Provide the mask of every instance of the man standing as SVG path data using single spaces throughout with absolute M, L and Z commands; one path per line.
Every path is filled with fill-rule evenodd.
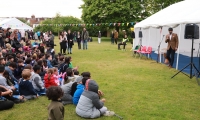
M 52 32 L 53 31 L 49 31 L 49 43 L 52 49 L 53 48 L 54 50 L 54 36 Z
M 111 38 L 111 44 L 114 44 L 114 32 L 112 31 L 110 36 Z
M 115 30 L 114 34 L 114 38 L 116 45 L 117 43 L 118 38 L 118 34 L 117 30 Z
M 101 32 L 99 30 L 98 37 L 98 43 L 101 43 Z
M 178 43 L 179 43 L 177 34 L 173 33 L 173 28 L 170 28 L 168 29 L 169 33 L 170 34 L 166 35 L 166 39 L 165 42 L 168 43 L 167 50 L 166 60 L 167 58 L 169 62 L 169 65 L 170 69 L 173 65 L 175 52 L 178 48 Z
M 83 28 L 82 34 L 81 37 L 82 35 L 83 45 L 83 49 L 86 49 L 87 51 L 87 43 L 89 36 L 89 34 L 87 30 L 85 29 L 87 28 Z

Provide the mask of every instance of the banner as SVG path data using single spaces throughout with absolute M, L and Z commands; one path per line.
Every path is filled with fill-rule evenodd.
M 138 22 L 129 22 L 123 23 L 117 22 L 119 23 L 94 23 L 88 24 L 90 23 L 85 24 L 81 23 L 76 23 L 72 24 L 74 23 L 70 24 L 39 24 L 36 26 L 54 26 L 58 27 L 71 26 L 75 26 L 79 27 L 84 26 L 82 27 L 89 26 L 120 26 L 118 27 L 126 25 L 127 26 L 133 27 L 135 24 L 136 23 Z M 23 27 L 23 24 L 22 25 Z

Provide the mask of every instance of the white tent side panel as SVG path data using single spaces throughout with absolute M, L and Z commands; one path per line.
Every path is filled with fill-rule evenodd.
M 160 28 L 154 28 L 143 29 L 141 27 L 141 30 L 143 34 L 142 41 L 142 45 L 145 46 L 152 46 L 153 50 L 156 51 L 157 51 L 159 43 L 161 42 L 160 49 L 160 50 L 168 48 L 167 47 L 167 43 L 165 43 L 165 39 L 167 34 L 169 34 L 168 29 L 170 27 L 162 27 L 162 33 Z M 185 29 L 185 25 L 187 24 L 182 24 L 181 27 L 181 32 L 180 31 L 180 25 L 175 28 L 173 28 L 173 33 L 176 33 L 179 37 L 179 33 L 181 33 L 180 36 L 182 36 L 179 39 L 179 49 L 180 53 L 185 55 L 190 56 L 192 44 L 192 40 L 190 39 L 184 39 Z M 139 45 L 140 45 L 140 41 L 139 34 L 140 28 L 136 28 L 135 31 L 135 35 L 134 46 Z M 200 41 L 200 39 L 195 39 L 194 42 L 194 53 L 198 52 Z M 150 29 L 150 35 L 149 32 L 148 34 L 149 30 Z M 200 27 L 200 24 L 196 24 L 199 25 Z M 163 36 L 163 34 L 164 35 L 164 39 Z M 194 56 L 196 56 L 195 53 Z M 163 41 L 162 39 L 163 38 Z
M 15 18 L 7 18 L 9 19 L 5 19 L 1 21 L 0 22 L 0 26 L 4 28 L 6 28 L 11 27 L 9 28 L 14 29 L 29 30 L 33 30 L 33 28 L 24 23 L 19 20 Z

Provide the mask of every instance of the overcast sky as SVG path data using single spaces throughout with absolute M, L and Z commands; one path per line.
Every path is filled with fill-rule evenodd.
M 73 16 L 79 18 L 81 17 L 82 11 L 82 10 L 78 8 L 82 4 L 83 4 L 82 0 L 0 0 L 0 7 L 1 11 L 0 13 L 0 17 L 28 17 L 30 18 L 34 13 L 35 17 L 54 17 L 58 12 L 63 16 Z

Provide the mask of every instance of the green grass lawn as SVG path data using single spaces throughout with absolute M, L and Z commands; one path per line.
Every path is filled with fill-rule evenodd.
M 126 47 L 127 51 L 117 50 L 117 45 L 111 45 L 108 38 L 105 42 L 102 38 L 102 43 L 98 45 L 96 37 L 92 39 L 95 41 L 88 43 L 88 50 L 78 50 L 76 42 L 73 48 L 73 54 L 71 54 L 73 60 L 72 62 L 74 66 L 79 66 L 80 73 L 86 71 L 90 71 L 92 79 L 96 80 L 98 84 L 100 89 L 105 93 L 104 97 L 106 100 L 105 106 L 109 109 L 115 111 L 115 113 L 121 116 L 126 120 L 131 120 L 135 119 L 140 120 L 167 120 L 171 119 L 178 120 L 200 120 L 200 104 L 198 103 L 200 99 L 200 88 L 197 83 L 195 79 L 190 79 L 183 74 L 179 74 L 171 80 L 171 76 L 178 72 L 174 69 L 170 69 L 166 66 L 162 64 L 156 63 L 156 61 L 148 60 L 144 59 L 140 59 L 132 57 L 131 46 L 130 42 Z M 46 120 L 48 115 L 47 107 L 50 102 L 46 97 L 40 97 L 35 100 L 28 101 L 22 104 L 16 104 L 12 109 L 5 111 L 0 111 L 0 120 Z M 83 119 L 76 115 L 74 105 L 65 105 L 65 120 L 79 120 Z M 111 117 L 102 117 L 98 120 L 114 120 L 119 119 L 115 116 Z M 56 48 L 57 53 L 59 50 L 59 45 Z

